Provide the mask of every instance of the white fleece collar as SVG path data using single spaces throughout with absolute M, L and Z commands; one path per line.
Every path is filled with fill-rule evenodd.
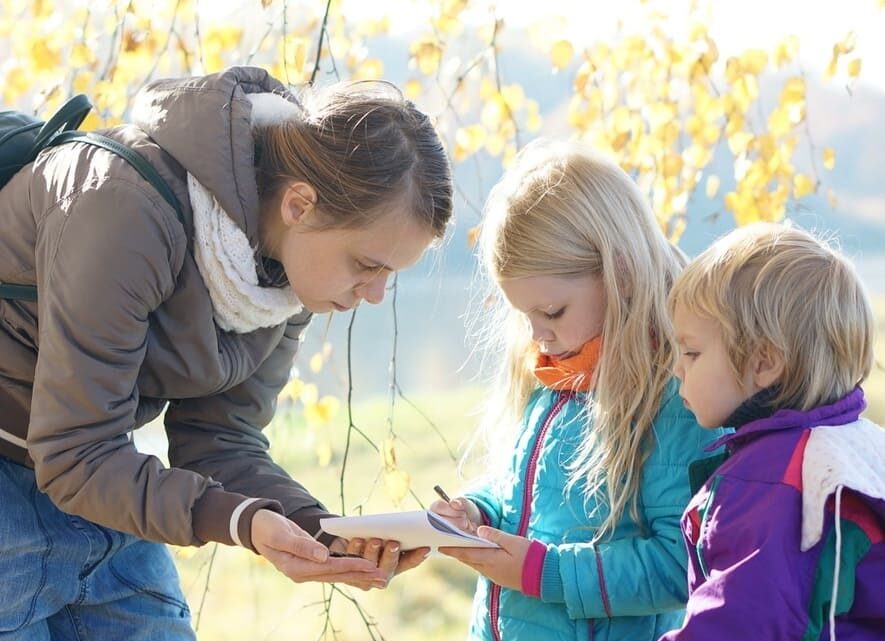
M 282 288 L 263 287 L 259 285 L 254 251 L 245 234 L 221 207 L 211 193 L 189 173 L 188 188 L 194 220 L 194 252 L 197 265 L 209 292 L 216 322 L 224 330 L 239 333 L 248 333 L 260 328 L 277 326 L 302 310 L 302 306 L 290 285 Z

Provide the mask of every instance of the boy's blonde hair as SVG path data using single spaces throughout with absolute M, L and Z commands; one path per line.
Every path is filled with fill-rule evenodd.
M 806 231 L 782 224 L 758 223 L 733 231 L 716 242 L 687 267 L 672 289 L 669 302 L 672 311 L 678 305 L 693 314 L 714 320 L 721 325 L 723 338 L 736 378 L 741 379 L 751 357 L 761 349 L 773 347 L 783 353 L 785 365 L 774 406 L 803 410 L 833 402 L 847 394 L 867 377 L 873 364 L 874 319 L 869 300 L 852 265 L 845 257 Z
M 532 342 L 529 325 L 521 313 L 505 305 L 497 285 L 502 279 L 542 276 L 598 275 L 603 281 L 607 300 L 603 329 L 603 349 L 596 373 L 595 393 L 588 399 L 587 418 L 592 424 L 570 469 L 569 485 L 586 479 L 586 492 L 607 503 L 610 510 L 595 540 L 612 531 L 629 503 L 631 516 L 638 521 L 637 492 L 642 466 L 650 450 L 652 425 L 670 375 L 673 354 L 671 344 L 672 330 L 666 308 L 667 292 L 686 259 L 664 237 L 648 205 L 633 180 L 616 165 L 578 144 L 535 141 L 520 152 L 514 164 L 489 195 L 479 241 L 482 260 L 498 305 L 499 319 L 486 324 L 486 345 L 496 359 L 504 354 L 484 422 L 491 450 L 501 449 L 500 428 L 519 426 L 530 394 L 538 385 L 528 358 Z

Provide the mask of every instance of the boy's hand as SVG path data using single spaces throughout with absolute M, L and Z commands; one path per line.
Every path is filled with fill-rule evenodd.
M 532 541 L 527 538 L 508 534 L 487 526 L 480 526 L 476 532 L 479 537 L 498 544 L 501 548 L 476 548 L 440 547 L 438 552 L 452 557 L 467 565 L 500 586 L 520 591 L 522 590 L 522 572 L 525 559 Z
M 474 502 L 464 497 L 459 497 L 447 502 L 439 499 L 433 502 L 429 507 L 430 510 L 444 518 L 458 528 L 471 534 L 475 534 L 478 527 L 484 523 L 479 509 Z

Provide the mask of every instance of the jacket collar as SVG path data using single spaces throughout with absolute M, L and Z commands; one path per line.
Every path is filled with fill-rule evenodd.
M 724 435 L 705 448 L 708 452 L 726 444 L 732 448 L 740 443 L 766 433 L 797 428 L 840 425 L 856 421 L 866 407 L 863 390 L 857 387 L 846 396 L 832 404 L 819 406 L 807 411 L 788 409 L 780 409 L 770 415 L 743 423 L 737 431 Z

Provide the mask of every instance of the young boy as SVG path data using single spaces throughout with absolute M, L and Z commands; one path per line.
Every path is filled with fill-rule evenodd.
M 718 441 L 727 445 L 727 455 L 690 503 L 681 523 L 689 554 L 689 600 L 683 628 L 666 634 L 661 641 L 752 639 L 756 641 L 838 639 L 866 641 L 885 637 L 885 430 L 859 416 L 866 406 L 860 386 L 873 364 L 874 321 L 869 301 L 851 265 L 845 258 L 804 231 L 782 225 L 758 224 L 731 232 L 703 253 L 678 277 L 669 298 L 680 353 L 676 369 L 681 394 L 702 427 L 729 426 L 736 430 Z

